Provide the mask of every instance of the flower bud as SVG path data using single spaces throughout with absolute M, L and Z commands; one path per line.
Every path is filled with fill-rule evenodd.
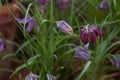
M 72 34 L 73 32 L 73 30 L 69 24 L 63 20 L 62 21 L 58 21 L 56 22 L 57 24 L 57 28 L 59 29 L 63 32 L 68 34 Z

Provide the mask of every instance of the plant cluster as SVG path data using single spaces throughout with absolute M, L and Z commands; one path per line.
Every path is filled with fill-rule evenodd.
M 29 71 L 31 73 L 26 76 L 25 80 L 111 80 L 115 79 L 115 76 L 119 76 L 120 74 L 119 70 L 120 66 L 120 56 L 119 52 L 120 52 L 119 48 L 120 44 L 120 26 L 119 28 L 120 22 L 120 18 L 119 20 L 120 14 L 120 0 L 64 0 L 24 0 L 23 2 L 27 2 L 27 7 L 24 6 L 21 2 L 21 1 L 16 1 L 16 2 L 20 7 L 22 13 L 23 13 L 24 17 L 17 18 L 15 17 L 16 24 L 19 28 L 21 30 L 22 34 L 20 34 L 24 36 L 24 39 L 18 38 L 18 39 L 22 44 L 17 43 L 14 45 L 17 45 L 18 49 L 13 53 L 16 57 L 16 55 L 21 55 L 22 59 L 25 63 L 19 66 L 18 66 L 11 76 L 12 76 L 22 69 L 26 67 Z M 4 49 L 5 43 L 7 44 L 7 42 L 8 41 L 3 41 L 1 37 L 0 42 L 0 50 Z M 10 55 L 6 55 L 5 58 L 9 56 Z

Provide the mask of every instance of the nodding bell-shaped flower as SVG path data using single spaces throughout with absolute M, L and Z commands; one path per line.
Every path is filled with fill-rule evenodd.
M 89 40 L 92 42 L 93 45 L 96 41 L 96 37 L 99 36 L 101 37 L 99 38 L 102 38 L 102 34 L 100 30 L 101 29 L 99 29 L 94 25 L 93 25 L 88 28 L 88 25 L 84 26 L 80 33 L 80 37 L 83 43 L 86 44 L 87 44 Z
M 36 0 L 36 1 L 39 5 L 43 4 L 41 5 L 45 5 L 45 4 L 50 2 L 50 0 Z
M 55 22 L 57 23 L 57 28 L 61 30 L 63 32 L 68 34 L 72 34 L 73 32 L 73 30 L 69 24 L 63 20 Z
M 108 0 L 103 0 L 100 4 L 100 5 L 95 8 L 98 10 L 105 11 L 109 9 Z
M 0 39 L 0 51 L 3 51 L 5 48 L 5 42 L 1 37 Z
M 18 23 L 22 24 L 26 24 L 26 30 L 27 32 L 31 32 L 35 24 L 34 18 L 29 16 L 25 19 L 26 18 L 22 19 L 17 18 L 15 19 L 19 22 Z
M 87 50 L 89 45 L 89 43 L 87 43 L 84 47 L 78 46 L 76 49 L 74 57 L 77 59 L 84 60 L 88 60 L 90 57 L 90 55 Z
M 35 74 L 32 73 L 28 74 L 25 78 L 25 80 L 38 80 L 39 76 Z
M 57 4 L 56 2 L 57 6 L 61 9 L 65 9 L 68 8 L 68 4 L 69 0 L 57 0 Z

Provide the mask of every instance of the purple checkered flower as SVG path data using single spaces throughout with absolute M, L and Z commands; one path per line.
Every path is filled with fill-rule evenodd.
M 26 30 L 27 32 L 31 32 L 35 24 L 34 18 L 29 16 L 25 19 L 26 18 L 22 19 L 17 18 L 15 19 L 19 22 L 18 23 L 22 24 L 26 24 Z
M 41 5 L 41 4 L 44 5 L 45 5 L 45 4 L 50 2 L 50 0 L 36 0 L 37 3 Z
M 3 51 L 5 48 L 5 42 L 1 37 L 0 39 L 0 51 Z
M 68 8 L 68 4 L 69 0 L 57 0 L 57 5 L 60 9 L 64 9 Z
M 89 43 L 87 43 L 84 47 L 78 46 L 76 49 L 74 57 L 81 60 L 88 60 L 90 57 L 90 55 L 87 50 L 89 45 Z
M 63 20 L 55 22 L 57 23 L 57 28 L 61 30 L 63 32 L 68 34 L 72 34 L 73 32 L 73 30 L 69 24 Z
M 88 28 L 88 24 L 87 26 L 84 26 L 80 33 L 80 37 L 83 43 L 86 44 L 87 44 L 89 40 L 89 38 L 93 45 L 96 41 L 96 37 L 99 36 L 101 37 L 99 38 L 102 38 L 102 34 L 100 30 L 101 29 L 99 29 L 94 25 L 93 25 Z
M 105 11 L 109 9 L 108 0 L 103 0 L 100 4 L 100 5 L 95 8 L 98 10 Z
M 35 74 L 32 73 L 28 74 L 25 78 L 25 80 L 38 80 L 39 76 Z

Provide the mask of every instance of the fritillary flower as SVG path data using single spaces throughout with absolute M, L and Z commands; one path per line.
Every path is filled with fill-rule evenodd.
M 63 20 L 55 22 L 57 23 L 57 28 L 61 30 L 63 32 L 68 34 L 72 34 L 73 32 L 73 30 L 69 24 Z
M 78 46 L 76 49 L 74 57 L 77 59 L 84 60 L 88 60 L 90 57 L 90 53 L 89 55 L 87 48 L 88 50 L 89 43 L 87 43 L 84 47 Z
M 100 5 L 95 8 L 98 10 L 105 11 L 109 9 L 108 0 L 103 0 L 100 4 Z
M 57 5 L 60 9 L 64 9 L 68 8 L 68 4 L 69 0 L 57 0 Z
M 25 18 L 22 19 L 18 18 L 15 19 L 19 22 L 18 23 L 22 24 L 26 24 L 26 30 L 27 32 L 31 32 L 35 24 L 35 21 L 33 17 L 28 16 L 25 20 Z
M 101 37 L 99 38 L 102 38 L 102 34 L 99 28 L 98 28 L 94 25 L 93 25 L 89 27 L 88 26 L 84 26 L 80 33 L 80 37 L 83 43 L 86 44 L 87 44 L 89 40 L 90 40 L 93 45 L 96 41 L 96 37 L 99 36 Z

